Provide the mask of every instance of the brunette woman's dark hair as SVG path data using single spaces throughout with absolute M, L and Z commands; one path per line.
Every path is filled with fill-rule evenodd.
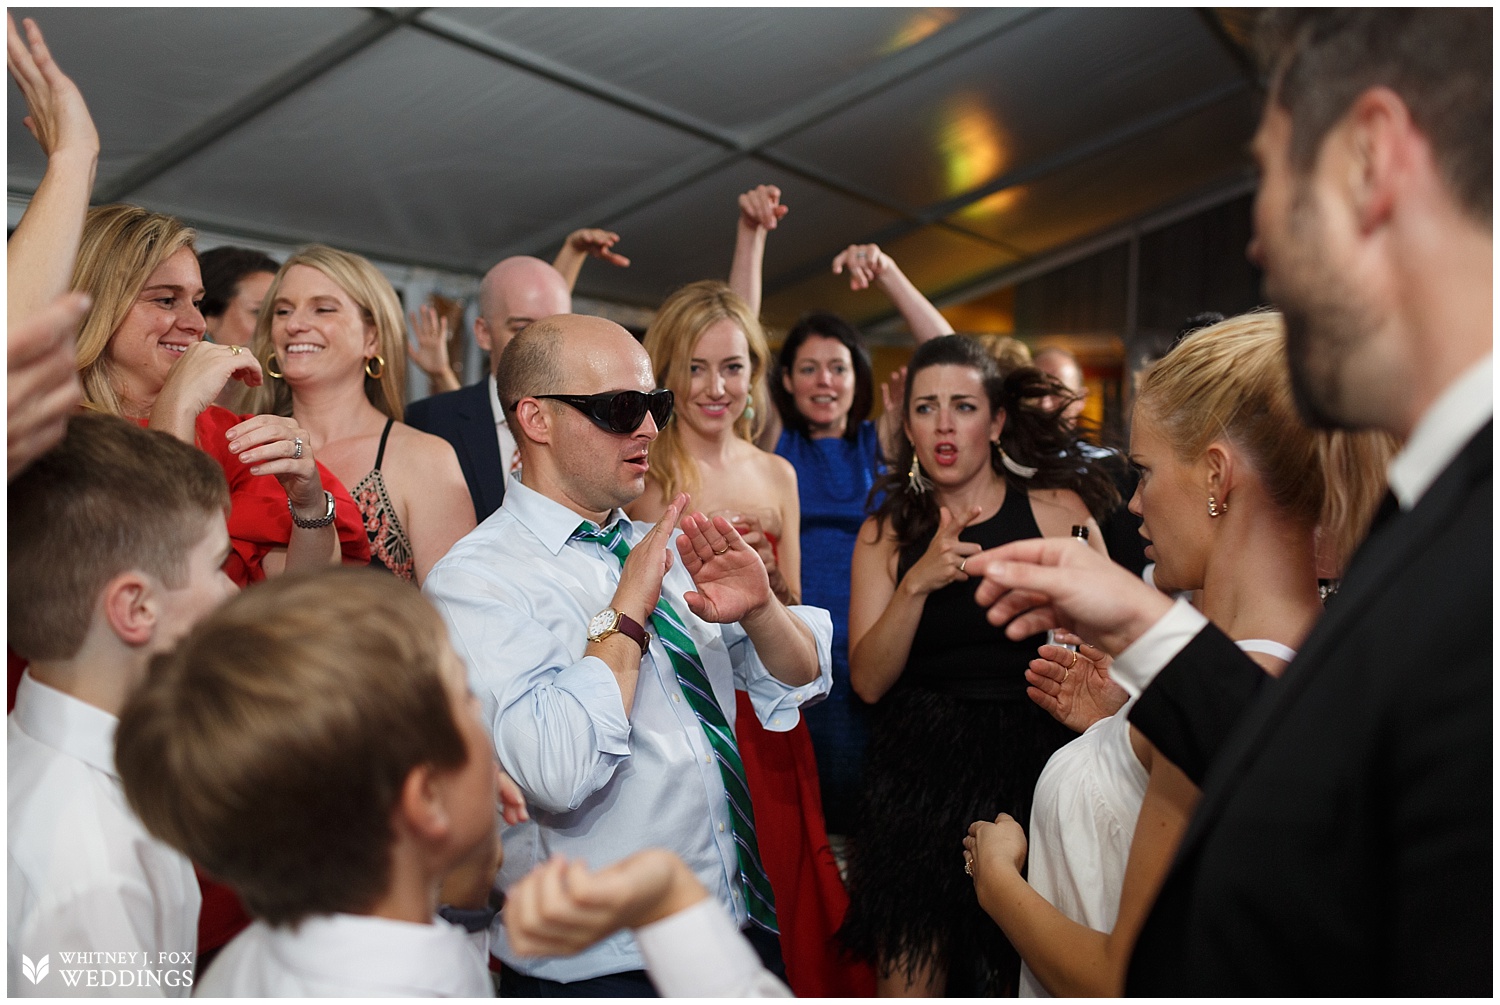
M 854 396 L 843 437 L 850 442 L 857 442 L 860 426 L 870 414 L 873 401 L 873 372 L 871 362 L 857 329 L 845 319 L 831 312 L 813 311 L 802 315 L 789 331 L 776 358 L 776 371 L 769 383 L 772 400 L 780 416 L 784 428 L 796 431 L 806 438 L 810 433 L 808 422 L 796 407 L 794 397 L 784 389 L 781 377 L 791 372 L 798 351 L 811 335 L 838 340 L 849 350 L 855 377 Z
M 916 374 L 937 365 L 959 365 L 978 371 L 993 414 L 1003 410 L 1007 414 L 998 449 L 991 452 L 992 469 L 1006 480 L 1007 490 L 1064 489 L 1076 491 L 1097 521 L 1119 504 L 1119 494 L 1109 476 L 1099 465 L 1091 463 L 1075 433 L 1063 422 L 1062 413 L 1070 399 L 1068 390 L 1048 374 L 1033 367 L 1022 367 L 1001 378 L 995 360 L 973 339 L 956 335 L 939 337 L 918 346 L 908 367 L 902 415 L 909 415 Z M 891 528 L 901 550 L 926 546 L 940 521 L 939 506 L 932 491 L 915 491 L 908 476 L 915 452 L 902 427 L 888 472 L 874 484 L 870 500 L 882 498 L 874 513 L 880 529 Z M 1031 477 L 1022 478 L 1002 464 L 1001 449 L 1015 463 L 1037 469 Z M 1047 395 L 1059 396 L 1062 403 L 1050 410 L 1041 408 L 1040 400 Z

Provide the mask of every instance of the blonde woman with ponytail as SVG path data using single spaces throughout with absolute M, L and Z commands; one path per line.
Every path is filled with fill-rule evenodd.
M 1257 312 L 1230 319 L 1192 334 L 1145 374 L 1135 406 L 1130 456 L 1142 474 L 1130 510 L 1141 517 L 1157 585 L 1164 590 L 1202 590 L 1202 611 L 1270 675 L 1280 675 L 1321 612 L 1319 554 L 1340 569 L 1362 537 L 1384 487 L 1384 467 L 1395 445 L 1384 433 L 1314 432 L 1296 415 L 1285 360 L 1282 318 L 1274 312 Z M 1111 694 L 1105 654 L 1085 644 L 1076 655 L 1047 647 L 1033 667 L 1038 702 L 1083 734 L 1056 753 L 1037 782 L 1029 838 L 1011 816 L 975 823 L 963 845 L 979 899 L 1025 959 L 1022 995 L 1119 996 L 1132 948 L 1198 799 L 1198 787 L 1126 718 L 1132 700 L 1114 685 L 1111 707 L 1096 706 L 1092 696 Z M 1029 878 L 1020 875 L 1030 840 Z M 1153 736 L 1173 735 L 1172 728 L 1149 729 Z

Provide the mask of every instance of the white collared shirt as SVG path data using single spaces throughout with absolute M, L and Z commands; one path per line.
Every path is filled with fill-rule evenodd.
M 204 997 L 494 997 L 483 949 L 484 933 L 474 936 L 439 918 L 429 925 L 369 916 L 338 914 L 309 917 L 294 927 L 273 927 L 259 920 L 236 937 L 209 966 L 195 994 Z
M 663 997 L 777 998 L 793 996 L 789 988 L 763 967 L 759 957 L 722 908 L 707 898 L 685 909 L 633 932 L 652 982 Z
M 1420 419 L 1406 443 L 1388 465 L 1388 482 L 1403 511 L 1410 511 L 1493 414 L 1492 356 L 1487 356 L 1451 384 Z M 1207 620 L 1189 605 L 1179 600 L 1161 619 L 1116 658 L 1110 673 L 1125 681 L 1135 683 L 1143 689 L 1202 629 Z
M 161 965 L 161 953 L 179 953 L 184 960 L 194 959 L 201 896 L 191 863 L 183 855 L 149 835 L 127 804 L 113 762 L 116 717 L 24 675 L 8 723 L 8 991 L 11 996 L 187 995 L 192 988 L 181 972 L 193 964 Z M 137 954 L 76 966 L 62 955 L 75 953 Z M 48 973 L 33 983 L 24 971 L 39 972 L 45 957 Z M 23 953 L 32 967 L 22 967 Z
M 495 420 L 497 441 L 504 474 L 506 478 L 520 470 L 521 462 L 518 447 L 514 436 L 509 429 L 505 414 L 498 395 L 497 378 L 492 373 L 487 379 L 491 410 Z
M 1410 511 L 1463 448 L 1493 415 L 1493 395 L 1492 356 L 1487 356 L 1468 370 L 1446 390 L 1421 418 L 1400 451 L 1391 460 L 1387 469 L 1389 484 L 1403 511 Z
M 602 660 L 584 655 L 589 619 L 610 605 L 620 577 L 620 562 L 598 543 L 570 539 L 582 520 L 576 513 L 511 478 L 500 510 L 452 548 L 428 575 L 422 590 L 442 615 L 491 728 L 500 761 L 526 794 L 532 818 L 506 830 L 503 888 L 555 853 L 581 859 L 595 870 L 648 847 L 665 847 L 679 854 L 718 903 L 745 924 L 733 827 L 718 764 L 660 641 L 654 638 L 642 664 L 631 714 L 626 716 L 616 677 Z M 787 685 L 770 674 L 740 624 L 710 624 L 693 616 L 682 596 L 696 586 L 680 560 L 663 578 L 662 591 L 695 643 L 715 698 L 731 726 L 735 720 L 736 688 L 746 691 L 759 720 L 771 731 L 790 730 L 799 722 L 799 707 L 825 696 L 831 684 L 831 621 L 826 610 L 798 606 L 790 610 L 810 627 L 817 644 L 820 676 L 804 686 Z M 524 959 L 511 952 L 497 921 L 494 953 L 523 974 L 567 982 L 643 968 L 631 935 L 623 931 L 571 958 Z M 636 544 L 651 525 L 630 522 L 618 509 L 608 522 L 623 521 L 626 541 Z

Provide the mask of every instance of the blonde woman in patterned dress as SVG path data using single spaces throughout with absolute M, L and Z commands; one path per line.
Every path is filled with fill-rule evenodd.
M 255 353 L 271 378 L 260 391 L 257 410 L 291 414 L 311 434 L 314 453 L 350 490 L 363 515 L 373 564 L 420 586 L 427 572 L 457 540 L 476 527 L 472 503 L 456 456 L 448 442 L 403 424 L 405 329 L 399 302 L 389 282 L 365 258 L 316 244 L 297 251 L 281 268 L 266 295 L 254 342 Z

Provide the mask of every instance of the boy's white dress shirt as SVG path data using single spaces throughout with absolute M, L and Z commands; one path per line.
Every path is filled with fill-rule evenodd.
M 440 918 L 428 925 L 369 916 L 338 914 L 309 917 L 296 927 L 272 927 L 259 920 L 235 938 L 209 966 L 195 993 L 202 997 L 494 997 L 486 962 L 486 932 L 474 936 Z
M 192 989 L 179 973 L 158 985 L 161 971 L 182 971 L 182 963 L 163 963 L 161 953 L 178 953 L 194 959 L 201 897 L 192 866 L 183 855 L 150 836 L 128 805 L 114 767 L 115 716 L 34 680 L 27 674 L 21 679 L 8 725 L 8 993 L 13 996 L 187 995 Z M 138 953 L 74 966 L 62 953 Z M 33 982 L 23 970 L 39 973 L 46 957 L 47 974 Z M 77 985 L 69 985 L 66 973 L 77 973 Z M 158 977 L 142 976 L 141 971 L 157 972 Z M 23 953 L 32 967 L 22 967 Z

